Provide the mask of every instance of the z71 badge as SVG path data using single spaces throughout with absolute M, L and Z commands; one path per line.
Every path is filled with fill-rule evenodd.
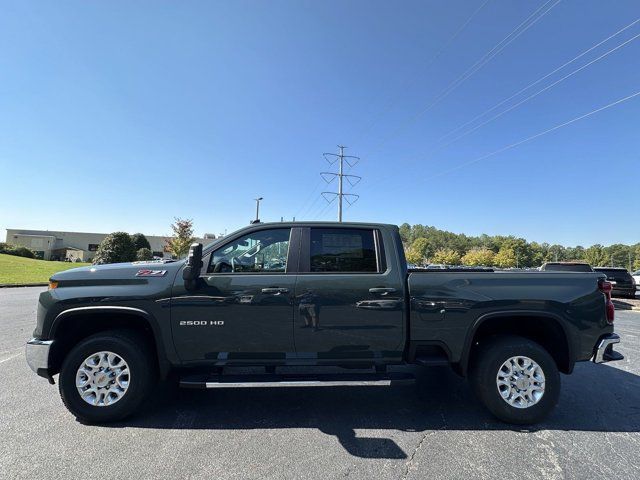
M 136 274 L 137 277 L 161 277 L 167 274 L 167 270 L 159 270 L 143 269 L 138 271 Z

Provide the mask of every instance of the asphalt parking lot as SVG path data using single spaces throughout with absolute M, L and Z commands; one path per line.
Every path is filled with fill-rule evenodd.
M 465 382 L 446 368 L 433 368 L 420 373 L 416 386 L 388 387 L 253 389 L 206 391 L 179 390 L 163 384 L 140 414 L 123 423 L 106 426 L 85 426 L 76 421 L 64 408 L 55 387 L 33 374 L 25 363 L 23 346 L 34 328 L 37 295 L 42 288 L 0 288 L 0 478 L 239 478 L 472 478 L 597 478 L 638 479 L 640 470 L 640 312 L 617 311 L 616 330 L 622 337 L 621 351 L 626 360 L 609 365 L 579 364 L 572 376 L 564 376 L 560 404 L 546 422 L 528 430 L 499 423 L 478 404 Z

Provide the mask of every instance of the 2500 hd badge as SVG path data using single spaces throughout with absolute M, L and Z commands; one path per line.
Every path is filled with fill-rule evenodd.
M 207 321 L 206 320 L 200 321 L 186 321 L 184 320 L 179 322 L 180 327 L 181 326 L 221 326 L 225 325 L 223 320 L 219 320 L 213 321 L 215 320 Z

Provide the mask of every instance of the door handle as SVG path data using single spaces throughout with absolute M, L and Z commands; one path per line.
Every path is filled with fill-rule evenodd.
M 275 294 L 275 295 L 287 293 L 290 292 L 288 288 L 273 287 L 269 287 L 267 288 L 263 288 L 262 287 L 261 292 L 265 294 Z
M 389 293 L 397 292 L 396 291 L 396 289 L 391 287 L 373 287 L 375 288 L 370 288 L 369 291 L 371 293 L 385 295 Z

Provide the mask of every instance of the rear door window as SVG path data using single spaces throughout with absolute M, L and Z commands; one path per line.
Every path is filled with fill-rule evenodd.
M 322 228 L 311 228 L 310 239 L 310 272 L 372 273 L 378 271 L 378 265 L 374 229 Z

